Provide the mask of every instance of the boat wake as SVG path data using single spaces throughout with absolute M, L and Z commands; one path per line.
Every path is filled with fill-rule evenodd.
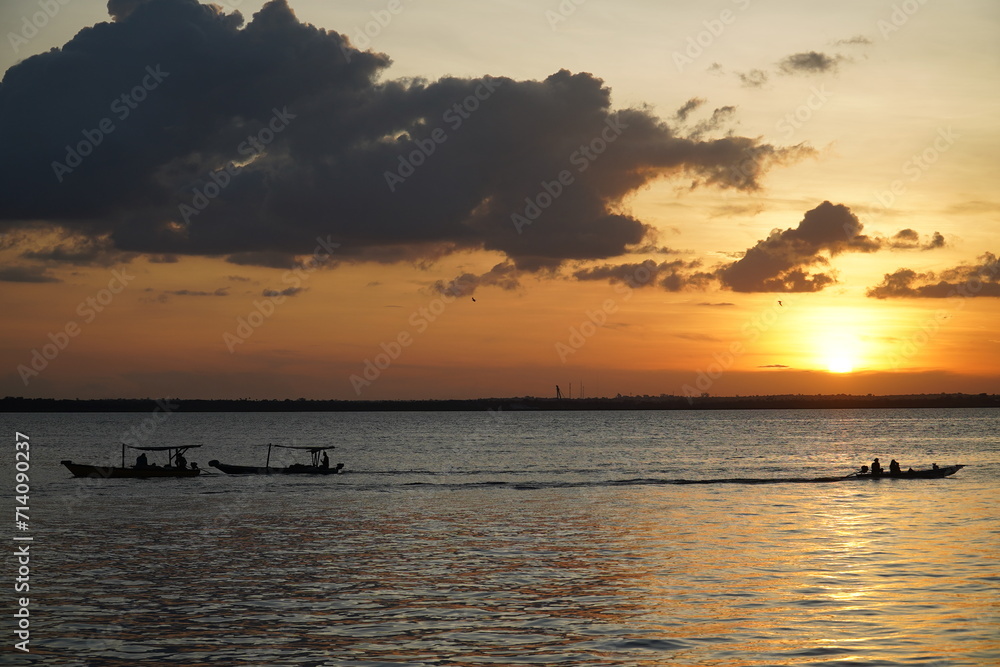
M 487 481 L 448 483 L 420 482 L 411 482 L 401 485 L 405 487 L 451 488 L 456 489 L 489 488 L 508 488 L 518 490 L 556 489 L 567 488 L 617 487 L 638 486 L 679 485 L 707 485 L 716 484 L 753 485 L 803 483 L 829 483 L 846 479 L 842 477 L 824 477 L 822 478 L 731 478 L 709 479 L 678 479 L 640 478 L 576 481 L 503 481 L 497 480 Z
M 428 482 L 412 482 L 401 485 L 407 487 L 451 488 L 456 489 L 485 488 L 508 488 L 520 490 L 567 488 L 647 486 L 686 485 L 762 485 L 785 484 L 827 484 L 837 482 L 872 479 L 870 476 L 846 475 L 841 476 L 807 477 L 752 477 L 693 479 L 683 478 L 655 478 L 645 477 L 618 479 L 568 481 L 511 481 L 491 480 L 487 481 L 442 483 Z M 892 481 L 901 478 L 887 476 L 881 479 Z M 936 479 L 944 479 L 947 475 L 942 475 Z

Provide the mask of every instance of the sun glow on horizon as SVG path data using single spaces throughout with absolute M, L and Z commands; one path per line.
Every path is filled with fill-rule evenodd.
M 855 359 L 850 353 L 842 352 L 837 352 L 827 357 L 827 370 L 832 373 L 849 373 L 853 371 L 855 366 Z
M 864 360 L 871 355 L 870 345 L 855 328 L 860 318 L 845 318 L 838 323 L 835 331 L 827 331 L 816 338 L 815 361 L 817 367 L 834 374 L 848 374 L 854 372 L 864 365 Z
M 864 356 L 861 342 L 858 337 L 852 334 L 843 333 L 843 334 L 829 336 L 823 342 L 819 356 L 820 366 L 825 368 L 829 373 L 842 374 L 851 373 L 861 365 L 861 361 Z

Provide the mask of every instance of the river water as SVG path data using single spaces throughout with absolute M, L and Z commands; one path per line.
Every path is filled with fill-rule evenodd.
M 30 527 L 25 533 L 9 528 L 3 575 L 8 578 L 3 665 L 532 665 L 988 665 L 1000 663 L 1000 517 L 1000 410 L 885 410 L 662 412 L 232 413 L 0 415 L 10 443 L 2 461 L 5 506 L 15 514 L 14 432 L 30 438 Z M 345 462 L 345 474 L 327 477 L 205 476 L 190 479 L 114 480 L 74 479 L 58 462 L 118 464 L 122 438 L 148 445 L 199 444 L 185 456 L 209 471 L 208 460 L 263 465 L 268 444 L 337 445 L 330 459 Z M 847 473 L 876 456 L 916 468 L 961 463 L 968 466 L 949 479 L 677 485 L 677 480 L 806 479 Z M 30 536 L 30 654 L 15 650 L 16 573 L 15 536 Z M 288 450 L 273 450 L 271 465 L 303 460 Z

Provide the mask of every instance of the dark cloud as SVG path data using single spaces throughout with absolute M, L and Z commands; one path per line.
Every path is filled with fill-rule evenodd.
M 148 256 L 148 261 L 152 263 L 165 264 L 179 263 L 179 258 L 177 255 L 169 254 L 153 254 Z
M 287 253 L 267 251 L 250 251 L 246 252 L 235 253 L 226 257 L 226 261 L 235 265 L 248 266 L 260 266 L 279 269 L 292 269 L 296 267 L 298 263 L 295 255 Z
M 472 296 L 479 287 L 494 286 L 507 291 L 517 290 L 520 286 L 518 269 L 510 262 L 502 262 L 497 264 L 488 272 L 478 275 L 470 273 L 465 273 L 448 283 L 437 281 L 431 286 L 435 291 L 452 296 Z
M 186 289 L 165 291 L 163 294 L 179 296 L 196 296 L 200 297 L 207 296 L 211 296 L 222 297 L 229 296 L 228 287 L 224 287 L 211 291 L 192 290 Z
M 689 114 L 701 106 L 707 101 L 703 98 L 693 98 L 689 100 L 677 110 L 675 117 L 678 121 L 683 122 L 686 120 Z
M 910 249 L 931 250 L 944 247 L 946 246 L 946 242 L 942 234 L 935 232 L 930 240 L 921 242 L 919 234 L 914 230 L 905 228 L 886 241 L 888 247 L 894 249 Z
M 698 123 L 691 129 L 686 132 L 690 138 L 699 139 L 710 133 L 717 132 L 724 129 L 734 121 L 736 111 L 736 107 L 732 106 L 724 106 L 714 110 L 710 118 L 703 120 Z
M 704 106 L 706 100 L 702 98 L 692 98 L 678 109 L 674 117 L 677 124 L 674 131 L 683 133 L 686 138 L 700 140 L 707 134 L 716 133 L 725 129 L 727 125 L 732 124 L 735 117 L 736 107 L 732 106 L 716 107 L 710 117 L 699 120 L 689 127 L 686 123 L 694 112 Z
M 10 266 L 0 267 L 0 282 L 31 283 L 40 283 L 61 282 L 58 278 L 51 276 L 46 268 L 39 266 L 26 266 L 16 265 Z
M 742 253 L 734 253 L 739 259 L 710 271 L 702 270 L 700 261 L 686 262 L 682 260 L 658 263 L 650 259 L 640 262 L 605 265 L 577 270 L 572 276 L 579 280 L 606 280 L 613 283 L 624 282 L 636 287 L 656 285 L 668 291 L 688 289 L 705 289 L 717 282 L 722 288 L 738 292 L 816 292 L 836 283 L 836 276 L 828 267 L 833 256 L 848 252 L 871 253 L 888 249 L 932 249 L 944 246 L 944 238 L 937 231 L 929 241 L 922 241 L 915 230 L 906 229 L 889 238 L 862 234 L 863 225 L 848 207 L 826 201 L 805 214 L 797 227 L 783 230 L 774 229 L 768 237 Z M 816 266 L 823 267 L 823 271 L 813 272 Z M 698 305 L 729 305 L 704 303 Z
M 810 51 L 789 55 L 778 62 L 779 69 L 782 73 L 789 74 L 805 73 L 810 74 L 836 71 L 840 62 L 846 58 L 840 55 L 831 56 L 826 54 L 814 51 Z
M 756 88 L 763 87 L 767 82 L 769 78 L 767 72 L 758 69 L 754 69 L 744 73 L 743 72 L 737 73 L 742 85 L 749 88 Z
M 299 287 L 289 287 L 282 290 L 264 289 L 262 292 L 262 296 L 269 297 L 289 297 L 297 295 L 306 290 L 305 288 Z
M 823 253 L 833 256 L 845 252 L 874 252 L 882 248 L 883 243 L 860 233 L 863 225 L 847 206 L 825 202 L 807 212 L 795 229 L 775 230 L 768 237 L 749 249 L 741 259 L 719 270 L 718 275 L 724 287 L 740 292 L 809 292 L 818 291 L 836 282 L 835 278 L 828 273 L 809 274 L 806 269 L 814 265 L 827 265 L 828 261 Z
M 634 288 L 651 287 L 658 287 L 668 291 L 681 291 L 685 289 L 704 289 L 712 280 L 711 274 L 699 271 L 702 262 L 697 260 L 689 262 L 678 260 L 658 263 L 652 260 L 646 260 L 642 262 L 600 266 L 577 270 L 572 274 L 575 279 L 583 281 L 599 280 L 613 283 L 624 283 Z
M 947 298 L 955 296 L 962 297 L 1000 297 L 1000 265 L 996 256 L 991 253 L 986 253 L 978 258 L 978 264 L 964 264 L 946 270 L 937 274 L 933 272 L 919 273 L 910 269 L 900 269 L 891 274 L 885 274 L 883 283 L 867 291 L 867 296 L 880 299 L 893 298 Z
M 116 20 L 126 19 L 133 11 L 137 7 L 149 0 L 108 0 L 107 6 L 108 14 Z
M 46 262 L 68 264 L 80 266 L 97 266 L 106 267 L 131 261 L 135 257 L 135 253 L 124 253 L 116 250 L 107 236 L 88 236 L 77 233 L 68 233 L 68 229 L 52 229 L 57 238 L 52 238 L 52 234 L 25 237 L 25 242 L 39 247 L 24 249 L 21 253 L 22 258 Z
M 929 250 L 945 246 L 944 237 L 936 231 L 928 241 L 921 241 L 919 234 L 911 229 L 905 229 L 889 238 L 862 234 L 863 225 L 847 206 L 826 201 L 806 213 L 796 228 L 773 231 L 768 237 L 746 251 L 742 258 L 718 270 L 717 274 L 724 288 L 740 292 L 813 292 L 821 290 L 837 282 L 832 271 L 809 273 L 813 266 L 827 267 L 831 257 L 848 252 L 870 253 L 888 249 L 912 249 Z
M 664 255 L 679 254 L 680 251 L 665 246 L 661 246 L 657 244 L 649 243 L 630 250 L 633 254 L 660 254 Z
M 354 49 L 343 35 L 299 22 L 283 0 L 271 0 L 244 26 L 243 16 L 191 0 L 111 0 L 109 10 L 116 20 L 83 29 L 66 46 L 22 61 L 7 71 L 0 86 L 1 181 L 19 186 L 0 190 L 0 224 L 11 228 L 29 220 L 43 220 L 111 241 L 116 251 L 166 256 L 223 255 L 232 263 L 290 268 L 324 237 L 339 243 L 342 260 L 414 261 L 464 249 L 499 250 L 519 271 L 551 269 L 566 261 L 610 259 L 649 239 L 650 226 L 620 211 L 621 200 L 658 177 L 686 178 L 694 185 L 755 191 L 768 168 L 800 158 L 803 153 L 739 136 L 708 137 L 732 120 L 732 107 L 722 107 L 687 133 L 640 109 L 612 110 L 610 90 L 591 74 L 560 71 L 539 82 L 502 79 L 387 80 L 388 55 Z M 573 179 L 528 229 L 518 229 L 511 220 L 565 171 Z M 760 158 L 737 170 L 750 153 Z M 53 254 L 46 261 L 73 261 Z
M 871 39 L 862 35 L 857 35 L 851 38 L 835 41 L 833 45 L 840 46 L 868 46 L 873 43 Z

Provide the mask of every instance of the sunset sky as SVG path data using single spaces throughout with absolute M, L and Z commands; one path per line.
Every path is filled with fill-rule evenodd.
M 554 395 L 555 385 L 588 395 L 1000 392 L 1000 4 L 994 0 L 874 2 L 579 0 L 472 3 L 455 0 L 249 0 L 200 5 L 194 0 L 9 0 L 0 11 L 5 44 L 0 49 L 0 305 L 0 395 L 41 397 L 306 398 L 376 399 Z

